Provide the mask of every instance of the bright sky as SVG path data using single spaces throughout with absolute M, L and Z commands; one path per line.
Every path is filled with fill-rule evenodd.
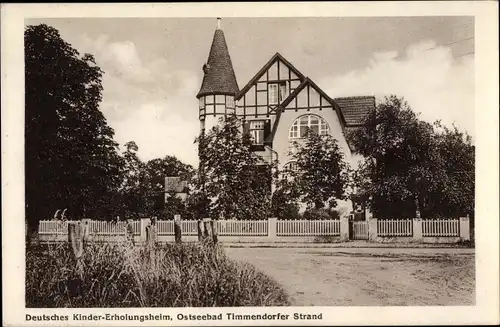
M 388 94 L 402 95 L 422 118 L 429 121 L 440 119 L 447 125 L 454 123 L 474 137 L 474 19 L 470 17 L 449 17 L 373 18 L 234 18 L 221 20 L 240 89 L 261 68 L 274 53 L 279 52 L 305 75 L 311 78 L 332 97 L 362 95 L 374 95 L 379 99 Z M 94 55 L 99 66 L 104 70 L 102 111 L 115 132 L 115 140 L 122 145 L 131 139 L 139 145 L 139 157 L 145 160 L 172 155 L 189 164 L 197 165 L 197 152 L 193 142 L 199 131 L 197 93 L 201 84 L 203 64 L 207 59 L 216 24 L 214 18 L 149 18 L 141 19 L 119 18 L 106 19 L 92 18 L 26 20 L 27 24 L 45 23 L 58 29 L 65 40 L 82 53 L 87 52 Z

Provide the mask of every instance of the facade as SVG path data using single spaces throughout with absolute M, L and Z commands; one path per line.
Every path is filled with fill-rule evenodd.
M 278 159 L 280 168 L 293 169 L 294 164 L 288 154 L 293 142 L 302 139 L 307 127 L 321 134 L 330 134 L 336 138 L 344 152 L 346 160 L 355 168 L 360 158 L 348 143 L 345 136 L 347 131 L 360 127 L 363 119 L 375 105 L 375 96 L 366 96 L 331 98 L 313 81 L 296 68 L 278 52 L 271 57 L 245 86 L 239 88 L 226 41 L 218 18 L 218 26 L 215 32 L 207 63 L 203 66 L 204 78 L 198 95 L 200 127 L 206 131 L 216 124 L 219 118 L 229 115 L 236 115 L 245 123 L 253 139 L 255 151 L 265 160 Z

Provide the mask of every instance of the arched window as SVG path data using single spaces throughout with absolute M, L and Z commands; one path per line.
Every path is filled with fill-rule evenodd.
M 305 137 L 308 128 L 314 132 L 320 135 L 329 135 L 330 131 L 328 124 L 324 119 L 316 115 L 304 115 L 296 119 L 291 126 L 289 132 L 289 138 L 292 139 L 301 138 Z
M 287 173 L 289 172 L 296 171 L 298 169 L 297 162 L 295 161 L 291 161 L 287 163 L 283 166 L 283 172 Z

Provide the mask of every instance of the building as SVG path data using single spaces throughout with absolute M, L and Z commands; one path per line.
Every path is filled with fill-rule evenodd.
M 203 66 L 204 77 L 198 94 L 200 126 L 201 130 L 208 130 L 217 123 L 220 117 L 235 115 L 246 122 L 253 139 L 255 151 L 265 160 L 278 159 L 280 169 L 293 169 L 294 164 L 288 154 L 291 144 L 303 137 L 307 127 L 321 134 L 330 134 L 336 138 L 345 154 L 345 158 L 352 166 L 356 166 L 361 157 L 354 152 L 345 137 L 347 131 L 360 127 L 361 121 L 375 105 L 375 96 L 365 96 L 332 98 L 323 91 L 316 83 L 301 72 L 278 52 L 271 57 L 245 86 L 239 88 L 226 41 L 218 19 L 215 32 L 207 61 Z

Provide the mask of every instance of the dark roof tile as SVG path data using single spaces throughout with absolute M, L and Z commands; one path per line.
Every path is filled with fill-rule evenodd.
M 199 98 L 202 96 L 210 94 L 217 94 L 236 95 L 239 91 L 239 89 L 234 71 L 223 32 L 221 29 L 217 29 L 215 32 L 206 67 L 201 88 L 197 96 Z

